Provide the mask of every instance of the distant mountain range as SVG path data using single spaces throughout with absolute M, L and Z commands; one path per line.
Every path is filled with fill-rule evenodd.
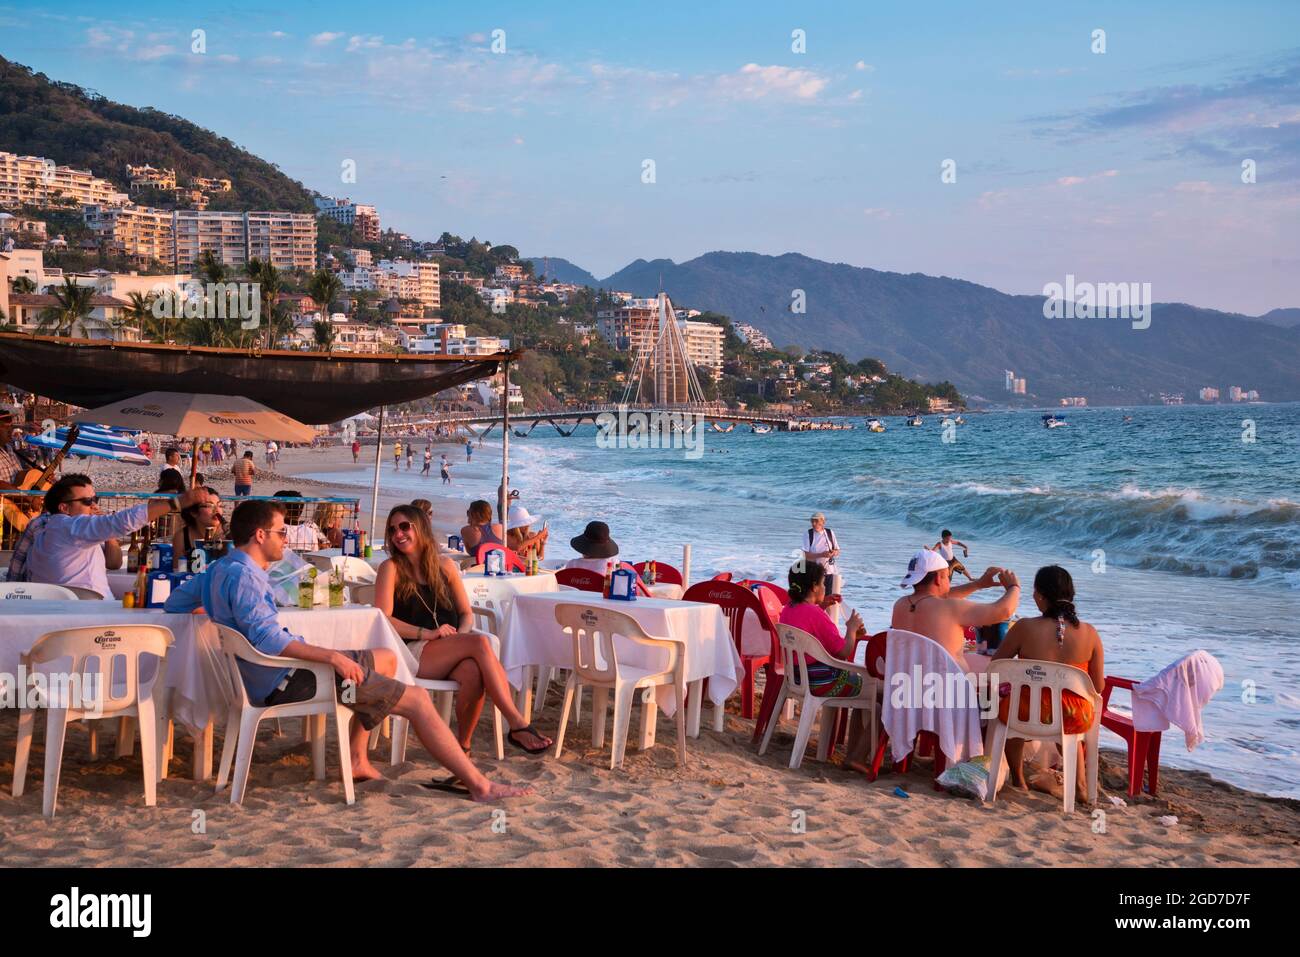
M 534 274 L 539 277 L 544 275 L 555 281 L 583 285 L 596 288 L 600 285 L 594 275 L 564 259 L 556 257 L 526 257 L 534 266 Z
M 762 329 L 776 344 L 835 350 L 854 360 L 869 355 L 882 359 L 895 372 L 925 381 L 951 380 L 964 394 L 1002 400 L 1006 369 L 1026 379 L 1029 396 L 1051 404 L 1064 395 L 1084 395 L 1094 404 L 1152 401 L 1162 392 L 1183 393 L 1190 402 L 1202 386 L 1255 388 L 1267 400 L 1300 400 L 1300 309 L 1281 309 L 1256 318 L 1170 302 L 1153 305 L 1150 328 L 1137 330 L 1125 319 L 1045 319 L 1041 296 L 1016 296 L 963 280 L 917 274 L 900 274 L 820 261 L 798 254 L 771 256 L 740 252 L 712 252 L 680 264 L 670 260 L 638 261 L 591 285 L 649 296 L 664 288 L 678 305 L 719 312 Z M 806 313 L 791 312 L 796 290 L 803 290 Z
M 59 165 L 87 169 L 127 191 L 126 164 L 174 169 L 180 186 L 195 176 L 231 178 L 233 192 L 213 194 L 211 208 L 233 210 L 258 209 L 314 212 L 313 193 L 275 167 L 219 135 L 173 115 L 149 108 L 141 109 L 120 104 L 72 84 L 55 81 L 0 56 L 0 150 L 49 158 Z

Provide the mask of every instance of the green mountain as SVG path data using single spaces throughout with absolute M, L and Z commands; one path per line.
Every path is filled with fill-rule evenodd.
M 560 282 L 584 285 L 595 288 L 599 285 L 594 275 L 564 259 L 556 257 L 525 257 L 534 265 L 534 274 L 538 276 L 546 275 L 548 279 Z
M 223 137 L 175 116 L 149 108 L 140 109 L 120 104 L 71 84 L 54 81 L 24 66 L 0 57 L 0 150 L 49 158 L 58 164 L 87 169 L 127 190 L 126 164 L 175 169 L 180 186 L 194 176 L 231 178 L 233 192 L 212 194 L 210 208 L 231 210 L 262 209 L 314 212 L 313 193 L 272 165 Z
M 720 312 L 764 330 L 776 344 L 836 350 L 852 360 L 873 355 L 895 372 L 924 381 L 951 380 L 963 393 L 998 400 L 1005 398 L 1004 369 L 1026 378 L 1029 399 L 1052 403 L 1062 396 L 1085 395 L 1093 405 L 1151 401 L 1162 392 L 1183 392 L 1190 401 L 1201 386 L 1256 388 L 1266 400 L 1300 400 L 1300 327 L 1286 328 L 1242 316 L 1172 302 L 1153 305 L 1149 329 L 1134 329 L 1126 319 L 1044 319 L 1042 296 L 1012 296 L 985 286 L 951 278 L 887 272 L 819 261 L 799 254 L 771 255 L 714 251 L 684 263 L 637 260 L 599 284 L 649 297 L 664 288 L 679 305 Z M 802 290 L 807 311 L 792 312 L 797 289 Z
M 1279 308 L 1258 317 L 1260 321 L 1287 328 L 1292 328 L 1300 326 L 1300 308 Z

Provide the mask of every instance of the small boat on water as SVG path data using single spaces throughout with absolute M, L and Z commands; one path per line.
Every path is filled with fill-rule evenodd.
M 772 426 L 763 424 L 753 424 L 751 427 L 751 433 L 762 435 L 770 433 L 772 430 Z
M 920 414 L 916 413 L 906 419 L 906 425 L 910 427 L 919 427 L 923 425 L 924 421 Z
M 941 421 L 941 426 L 946 428 L 958 424 L 956 420 L 949 416 L 945 416 Z
M 877 418 L 871 418 L 865 422 L 867 428 L 870 432 L 881 433 L 885 432 L 886 428 L 883 422 Z
M 1042 416 L 1042 421 L 1045 428 L 1051 429 L 1068 425 L 1066 420 L 1049 413 Z
M 956 425 L 962 425 L 966 423 L 965 417 L 958 415 L 954 421 Z

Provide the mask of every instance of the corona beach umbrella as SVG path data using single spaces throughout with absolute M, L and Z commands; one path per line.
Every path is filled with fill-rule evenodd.
M 87 411 L 74 417 L 74 421 L 101 423 L 124 428 L 195 438 L 232 438 L 250 440 L 276 440 L 310 442 L 316 433 L 312 427 L 254 401 L 238 396 L 165 392 L 150 392 L 135 397 Z M 191 484 L 197 467 L 197 456 L 192 456 Z
M 67 450 L 70 455 L 101 457 L 130 464 L 149 465 L 150 460 L 130 436 L 98 424 L 87 424 L 79 427 L 75 441 Z M 56 450 L 62 449 L 68 441 L 69 428 L 60 427 L 51 434 L 37 434 L 26 438 L 26 445 Z

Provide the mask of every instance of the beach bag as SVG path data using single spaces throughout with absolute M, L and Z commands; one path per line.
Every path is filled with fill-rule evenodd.
M 296 553 L 287 549 L 282 560 L 270 566 L 267 572 L 277 605 L 283 607 L 297 607 L 299 582 L 303 574 L 313 567 Z
M 987 800 L 989 773 L 989 756 L 981 756 L 948 767 L 939 777 L 937 783 L 951 792 L 970 796 L 981 801 Z M 999 789 L 1005 781 L 1008 766 L 1004 760 L 1000 770 Z

